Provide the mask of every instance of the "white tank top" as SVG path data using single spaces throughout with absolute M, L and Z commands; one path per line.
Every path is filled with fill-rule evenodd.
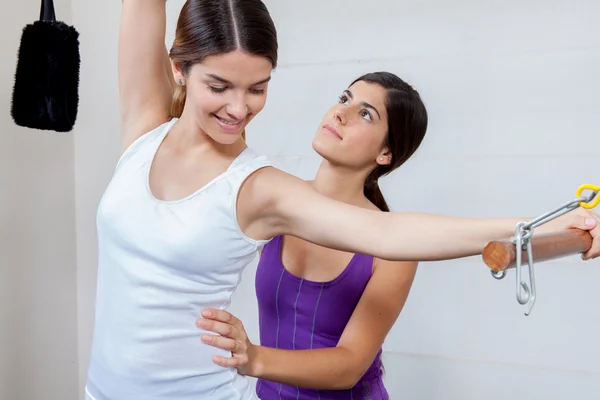
M 173 119 L 139 138 L 124 152 L 117 165 L 113 176 L 99 204 L 97 219 L 99 259 L 94 334 L 85 395 L 94 400 L 231 400 L 256 398 L 248 379 L 238 374 L 236 369 L 217 366 L 212 360 L 213 355 L 231 356 L 228 352 L 203 344 L 200 336 L 206 332 L 196 327 L 195 322 L 205 308 L 226 309 L 241 277 L 241 272 L 267 241 L 256 241 L 244 235 L 237 222 L 236 201 L 239 188 L 245 179 L 256 170 L 271 165 L 265 156 L 258 157 L 249 149 L 244 150 L 227 170 L 195 193 L 177 201 L 160 201 L 151 194 L 149 183 L 150 165 L 159 146 L 177 119 Z

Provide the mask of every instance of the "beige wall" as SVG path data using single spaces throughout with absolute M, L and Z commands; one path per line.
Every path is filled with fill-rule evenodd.
M 69 400 L 77 398 L 76 258 L 73 164 L 73 133 L 64 134 L 26 129 L 15 125 L 10 116 L 10 105 L 18 48 L 23 27 L 39 16 L 40 1 L 22 0 L 16 3 L 2 0 L 0 18 L 0 143 L 0 400 Z M 67 21 L 71 19 L 69 1 L 57 0 L 55 4 L 57 15 Z
M 79 361 L 79 391 L 82 395 L 88 366 L 93 326 L 97 263 L 95 219 L 98 202 L 109 179 L 118 156 L 119 121 L 117 75 L 117 43 L 121 1 L 104 2 L 83 0 L 72 0 L 73 17 L 82 37 L 81 54 L 82 58 L 80 96 L 80 114 L 74 139 L 74 148 L 77 249 L 78 345 Z

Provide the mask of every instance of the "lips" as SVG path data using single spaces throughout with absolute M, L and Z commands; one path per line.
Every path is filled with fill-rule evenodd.
M 338 139 L 342 139 L 342 137 L 338 131 L 331 125 L 329 124 L 325 124 L 323 127 L 326 131 L 332 134 L 338 138 Z
M 217 122 L 221 129 L 227 132 L 237 132 L 241 127 L 244 121 L 243 119 L 241 120 L 231 120 L 222 118 L 214 114 L 213 115 L 213 116 Z

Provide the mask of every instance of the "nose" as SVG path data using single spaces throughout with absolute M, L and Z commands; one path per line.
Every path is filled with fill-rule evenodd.
M 236 120 L 240 120 L 245 119 L 248 114 L 248 108 L 245 97 L 241 96 L 233 102 L 229 104 L 226 111 L 231 118 Z
M 334 115 L 335 119 L 339 121 L 342 125 L 345 125 L 347 121 L 347 119 L 343 108 L 338 108 L 334 113 Z

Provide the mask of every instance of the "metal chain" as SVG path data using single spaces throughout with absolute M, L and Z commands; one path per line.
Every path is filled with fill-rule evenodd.
M 527 305 L 526 316 L 530 315 L 536 299 L 536 293 L 534 267 L 531 239 L 535 228 L 547 223 L 563 215 L 580 207 L 589 208 L 595 207 L 600 201 L 600 187 L 592 185 L 581 185 L 576 192 L 576 198 L 552 210 L 547 212 L 528 222 L 522 221 L 517 224 L 515 228 L 515 234 L 511 241 L 515 244 L 516 252 L 516 259 L 515 263 L 516 275 L 516 293 L 517 301 L 522 305 Z M 529 276 L 529 284 L 522 279 L 522 251 L 526 250 Z M 497 273 L 491 272 L 493 277 L 498 280 L 503 279 L 506 275 L 506 270 L 502 270 Z M 580 194 L 586 189 L 592 191 L 586 196 Z

